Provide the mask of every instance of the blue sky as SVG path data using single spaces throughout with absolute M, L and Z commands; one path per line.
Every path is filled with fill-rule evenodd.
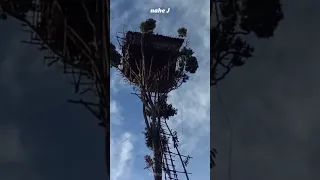
M 170 120 L 170 126 L 178 132 L 180 143 L 180 148 L 183 154 L 188 154 L 194 157 L 188 166 L 188 171 L 192 173 L 190 179 L 209 179 L 210 172 L 209 167 L 209 125 L 210 121 L 209 104 L 210 103 L 209 74 L 209 1 L 201 0 L 196 3 L 192 1 L 177 0 L 173 1 L 142 0 L 138 1 L 121 0 L 119 1 L 111 1 L 111 38 L 113 43 L 117 46 L 116 35 L 121 35 L 122 30 L 129 30 L 138 31 L 140 23 L 148 18 L 152 18 L 157 20 L 157 25 L 156 32 L 176 37 L 178 28 L 183 27 L 187 28 L 190 42 L 189 46 L 194 50 L 199 62 L 199 68 L 197 73 L 185 84 L 179 89 L 170 93 L 169 100 L 174 106 L 178 108 L 178 115 Z M 142 115 L 142 104 L 138 98 L 131 94 L 133 91 L 132 87 L 124 83 L 116 70 L 113 70 L 111 76 L 111 118 L 112 123 L 111 128 L 111 140 L 112 144 L 111 151 L 111 180 L 148 179 L 152 179 L 152 175 L 148 170 L 144 170 L 145 164 L 144 159 L 144 155 L 152 153 L 145 146 L 144 136 L 140 133 L 144 130 L 144 125 Z M 150 8 L 171 8 L 170 14 L 149 14 Z M 182 175 L 180 179 L 186 179 Z
M 0 112 L 1 116 L 0 125 L 0 179 L 7 180 L 33 180 L 78 179 L 82 180 L 93 179 L 105 179 L 106 176 L 104 162 L 104 135 L 103 130 L 97 126 L 97 121 L 87 110 L 82 107 L 67 103 L 66 100 L 74 97 L 73 92 L 73 88 L 69 83 L 69 78 L 62 74 L 62 70 L 57 67 L 45 67 L 43 63 L 43 53 L 38 50 L 37 46 L 32 46 L 20 43 L 20 40 L 28 40 L 30 35 L 19 31 L 20 27 L 20 23 L 10 18 L 7 22 L 0 21 L 1 48 L 0 57 Z
M 97 120 L 83 107 L 67 103 L 66 100 L 74 97 L 73 88 L 69 83 L 70 78 L 63 75 L 58 67 L 45 67 L 43 63 L 43 53 L 34 46 L 20 43 L 20 40 L 28 40 L 29 35 L 19 31 L 20 27 L 17 21 L 10 19 L 0 22 L 0 85 L 0 112 L 1 116 L 0 125 L 0 179 L 9 180 L 54 180 L 75 179 L 84 180 L 91 179 L 100 180 L 105 179 L 104 152 L 104 130 L 97 126 Z M 152 1 L 140 1 L 136 2 L 128 1 L 114 1 L 111 8 L 112 18 L 111 22 L 113 37 L 123 24 L 129 24 L 128 29 L 136 29 L 142 20 L 151 17 L 157 20 L 162 32 L 175 33 L 178 27 L 185 26 L 189 31 L 191 46 L 194 50 L 200 62 L 199 72 L 185 85 L 170 95 L 170 100 L 179 110 L 179 114 L 171 122 L 171 127 L 179 132 L 182 151 L 195 157 L 190 163 L 188 170 L 192 173 L 191 179 L 209 179 L 209 37 L 209 2 L 174 1 L 169 3 Z M 132 179 L 151 179 L 150 175 L 144 168 L 143 156 L 147 153 L 141 133 L 143 127 L 141 123 L 141 104 L 136 97 L 130 94 L 131 88 L 122 83 L 113 70 L 111 81 L 112 95 L 111 100 L 112 122 L 112 156 L 111 160 L 113 180 Z M 167 15 L 149 15 L 149 8 L 159 7 L 171 7 L 171 12 Z

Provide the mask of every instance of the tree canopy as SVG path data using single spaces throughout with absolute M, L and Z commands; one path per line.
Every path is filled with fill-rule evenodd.
M 214 85 L 223 78 L 230 72 L 231 68 L 244 65 L 247 59 L 253 56 L 254 51 L 254 47 L 245 41 L 244 39 L 246 35 L 253 34 L 259 39 L 263 39 L 272 37 L 279 23 L 284 17 L 281 7 L 280 0 L 226 0 L 222 1 L 214 0 L 211 9 L 213 15 L 210 17 L 215 17 L 215 26 L 211 30 L 211 85 Z M 223 68 L 223 72 L 219 72 L 220 69 Z M 220 66 L 221 68 L 216 68 Z
M 184 46 L 177 51 L 177 57 L 174 62 L 175 62 L 174 66 L 174 77 L 176 82 L 180 81 L 180 85 L 188 81 L 190 74 L 195 74 L 199 66 L 197 58 L 194 56 L 194 52 L 191 48 Z M 168 95 L 161 94 L 153 103 L 157 113 L 156 118 L 157 122 L 161 120 L 167 120 L 169 119 L 177 114 L 177 109 L 171 104 L 167 102 L 168 98 Z M 145 136 L 145 142 L 148 148 L 153 149 L 153 133 L 151 133 L 149 128 L 157 125 L 153 125 L 149 120 L 154 118 L 152 118 L 152 109 L 146 105 L 144 105 L 144 113 L 146 125 L 145 131 L 143 132 Z M 155 30 L 157 26 L 156 20 L 152 19 L 148 19 L 140 23 L 140 32 L 142 35 L 147 34 L 149 36 L 154 34 L 156 37 Z M 120 60 L 122 57 L 116 50 L 115 46 L 112 46 L 111 52 L 115 52 L 114 53 L 111 58 L 111 63 L 112 67 L 116 67 L 121 65 L 122 61 Z M 178 38 L 185 40 L 187 37 L 187 29 L 183 27 L 177 30 L 177 34 Z M 145 160 L 147 164 L 147 168 L 152 166 L 153 162 L 151 156 L 145 156 Z M 160 139 L 163 145 L 168 143 L 166 138 L 161 136 Z
M 148 19 L 145 21 L 141 22 L 140 27 L 140 32 L 143 33 L 151 33 L 151 35 L 156 27 L 156 21 L 153 19 Z
M 181 37 L 186 37 L 187 35 L 187 29 L 185 28 L 180 28 L 176 31 L 178 32 L 178 36 Z

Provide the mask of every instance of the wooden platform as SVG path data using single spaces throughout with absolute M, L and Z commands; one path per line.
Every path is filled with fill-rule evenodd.
M 149 85 L 150 87 L 154 87 L 154 92 L 158 83 L 160 87 L 160 91 L 164 91 L 172 86 L 173 81 L 176 70 L 176 66 L 177 58 L 179 55 L 179 51 L 184 41 L 183 39 L 175 38 L 170 37 L 156 34 L 146 34 L 144 38 L 144 50 L 145 64 L 145 68 L 147 75 L 150 71 L 153 76 L 158 73 L 162 73 L 163 75 L 161 79 L 157 79 L 158 82 L 156 82 L 154 77 L 152 77 L 148 80 L 150 84 Z M 132 75 L 133 72 L 137 74 L 139 73 L 137 64 L 139 67 L 142 59 L 141 46 L 141 38 L 142 34 L 138 32 L 133 32 L 129 31 L 126 35 L 125 42 L 123 46 L 122 53 L 125 55 L 127 48 L 129 52 L 129 56 L 127 64 L 124 68 L 124 73 L 127 78 L 133 83 L 137 83 L 137 79 L 135 79 Z M 131 70 L 129 71 L 129 66 Z

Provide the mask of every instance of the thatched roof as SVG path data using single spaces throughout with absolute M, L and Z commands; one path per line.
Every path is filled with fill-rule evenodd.
M 175 50 L 179 50 L 182 45 L 184 41 L 184 39 L 167 36 L 162 35 L 158 34 L 145 34 L 145 43 L 148 44 L 153 44 L 157 46 L 164 46 L 172 48 Z M 138 44 L 142 43 L 141 42 L 142 33 L 138 32 L 136 32 L 128 31 L 126 35 L 126 43 Z
M 179 42 L 183 43 L 184 40 L 183 39 L 174 37 L 166 36 L 159 34 L 144 34 L 147 36 L 152 36 L 156 38 L 157 39 L 167 39 L 167 40 Z M 128 31 L 126 35 L 128 36 L 129 35 L 131 36 L 132 35 L 134 36 L 141 37 L 141 34 L 143 33 L 139 32 Z

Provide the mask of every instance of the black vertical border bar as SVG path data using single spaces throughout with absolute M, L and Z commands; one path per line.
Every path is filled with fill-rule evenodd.
M 210 0 L 210 87 L 213 87 L 213 83 L 212 85 L 214 75 L 213 68 L 213 64 L 214 66 L 212 55 L 213 57 L 212 52 L 212 47 L 213 49 L 212 45 L 213 41 L 212 37 L 213 37 L 211 33 L 212 33 L 212 29 L 214 25 L 213 23 L 214 17 L 213 19 L 214 14 L 213 16 L 214 8 L 214 1 L 216 0 Z M 211 121 L 211 115 L 210 117 L 210 123 Z M 211 105 L 211 102 L 210 103 Z
M 105 160 L 107 176 L 107 179 L 110 180 L 110 0 L 101 0 L 101 22 L 101 34 L 102 40 L 101 57 L 104 58 L 102 66 L 103 70 L 102 69 L 104 80 L 108 83 L 105 83 L 107 87 L 104 87 L 106 92 L 105 97 L 107 98 L 105 102 L 106 102 L 105 106 L 106 108 L 105 112 L 107 113 L 103 116 L 105 116 L 107 121 L 105 124 Z
M 209 155 L 210 161 L 210 179 L 213 179 L 212 172 L 213 167 L 215 166 L 215 161 L 214 163 L 215 158 L 215 154 L 211 138 L 212 138 L 211 134 L 211 128 L 213 125 L 213 119 L 211 111 L 211 107 L 213 104 L 213 97 L 211 96 L 212 92 L 213 85 L 212 83 L 214 75 L 213 64 L 212 49 L 213 49 L 212 44 L 213 46 L 212 32 L 213 22 L 214 4 L 214 0 L 210 0 L 210 57 L 209 55 L 210 59 L 210 151 Z

